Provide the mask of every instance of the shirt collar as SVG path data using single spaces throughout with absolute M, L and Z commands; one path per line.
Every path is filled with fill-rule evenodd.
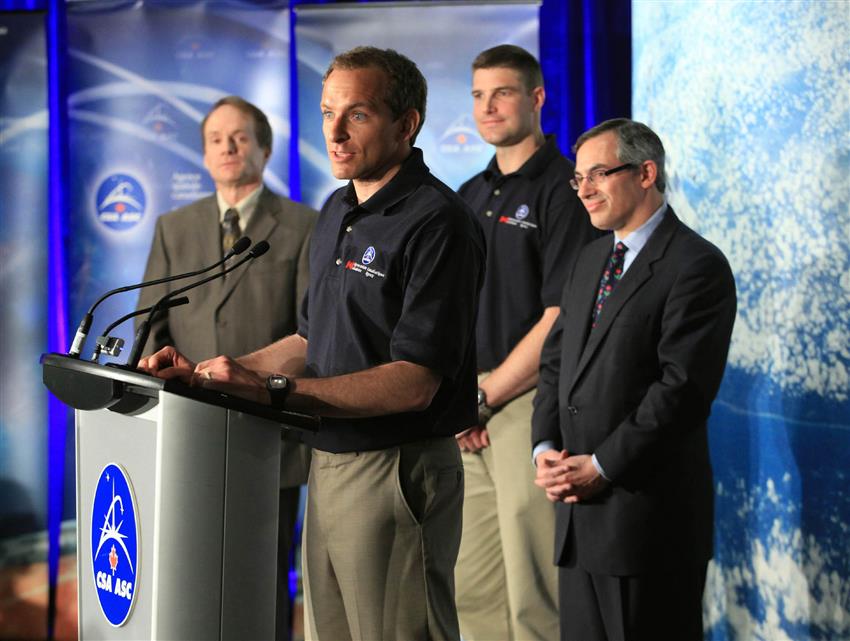
M 239 213 L 239 222 L 242 230 L 246 229 L 249 221 L 255 210 L 264 186 L 261 183 L 257 188 L 236 204 L 231 206 L 224 199 L 221 193 L 217 191 L 216 195 L 220 218 L 220 222 L 224 223 L 224 216 L 227 210 L 234 207 Z
M 375 214 L 387 215 L 390 208 L 416 190 L 422 183 L 424 177 L 430 174 L 428 167 L 425 165 L 421 149 L 413 147 L 410 154 L 403 162 L 399 170 L 391 180 L 363 203 L 359 203 L 359 207 Z M 346 203 L 353 208 L 358 206 L 353 180 L 348 186 L 343 198 Z
M 543 173 L 552 161 L 559 153 L 555 136 L 551 134 L 545 136 L 545 143 L 533 153 L 519 169 L 506 176 L 522 175 L 533 178 Z M 499 169 L 495 154 L 484 171 L 484 177 L 488 182 L 494 179 L 505 177 Z
M 668 208 L 666 198 L 657 210 L 637 229 L 631 233 L 624 239 L 619 238 L 617 232 L 614 233 L 614 245 L 618 242 L 622 242 L 634 256 L 638 254 L 646 244 L 652 234 L 662 221 Z

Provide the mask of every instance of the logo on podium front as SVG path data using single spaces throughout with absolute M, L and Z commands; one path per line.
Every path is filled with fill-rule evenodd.
M 102 612 L 111 625 L 117 627 L 122 625 L 128 620 L 135 600 L 138 575 L 138 520 L 132 485 L 126 472 L 116 464 L 109 464 L 101 471 L 94 496 L 91 520 L 92 565 L 97 595 Z

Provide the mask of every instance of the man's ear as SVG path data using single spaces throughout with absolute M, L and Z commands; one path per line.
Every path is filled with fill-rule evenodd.
M 418 128 L 421 121 L 421 116 L 418 110 L 412 108 L 400 117 L 401 124 L 400 135 L 402 140 L 410 141 L 413 137 Z
M 544 87 L 540 86 L 532 89 L 531 94 L 533 101 L 535 111 L 540 112 L 545 102 L 545 91 Z
M 656 163 L 650 160 L 642 162 L 639 168 L 640 172 L 641 186 L 646 189 L 649 189 L 656 181 L 658 174 L 658 169 Z

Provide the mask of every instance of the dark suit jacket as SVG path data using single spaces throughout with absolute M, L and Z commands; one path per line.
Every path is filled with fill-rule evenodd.
M 571 454 L 595 454 L 612 485 L 587 503 L 556 505 L 555 563 L 565 564 L 569 529 L 573 528 L 576 563 L 588 572 L 620 576 L 680 568 L 685 564 L 706 562 L 711 556 L 713 535 L 713 484 L 708 451 L 706 422 L 723 374 L 736 310 L 735 281 L 725 257 L 717 248 L 680 222 L 671 208 L 605 303 L 595 329 L 590 330 L 591 313 L 601 274 L 613 248 L 610 235 L 587 245 L 580 255 L 561 302 L 561 314 L 544 346 L 532 430 L 533 445 L 548 439 Z
M 308 286 L 309 277 L 308 260 L 310 240 L 318 212 L 276 194 L 264 187 L 248 225 L 243 231 L 254 243 L 267 239 L 271 248 L 269 252 L 230 274 L 188 292 L 190 304 L 172 309 L 154 323 L 144 353 L 149 354 L 167 345 L 173 345 L 190 359 L 197 361 L 224 354 L 234 357 L 244 355 L 296 331 L 298 307 Z M 144 279 L 149 280 L 199 269 L 221 258 L 220 216 L 215 194 L 161 216 L 157 221 Z M 307 448 L 288 443 L 283 452 L 282 487 L 297 485 L 306 480 Z M 166 293 L 190 283 L 190 279 L 142 289 L 137 308 L 149 306 Z

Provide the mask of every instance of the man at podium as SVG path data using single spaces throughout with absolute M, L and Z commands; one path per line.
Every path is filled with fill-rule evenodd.
M 303 551 L 307 638 L 329 641 L 348 639 L 459 639 L 453 576 L 460 540 L 463 470 L 454 435 L 476 420 L 475 318 L 483 271 L 484 244 L 481 230 L 464 202 L 430 173 L 414 143 L 424 120 L 427 87 L 423 75 L 412 61 L 392 50 L 359 47 L 335 57 L 325 75 L 321 104 L 324 133 L 333 176 L 350 181 L 329 198 L 319 217 L 310 252 L 310 286 L 300 313 L 298 332 L 238 360 L 223 356 L 196 364 L 169 347 L 142 361 L 139 367 L 166 378 L 178 376 L 192 383 L 291 410 L 315 413 L 324 417 L 321 430 L 304 438 L 313 447 Z

